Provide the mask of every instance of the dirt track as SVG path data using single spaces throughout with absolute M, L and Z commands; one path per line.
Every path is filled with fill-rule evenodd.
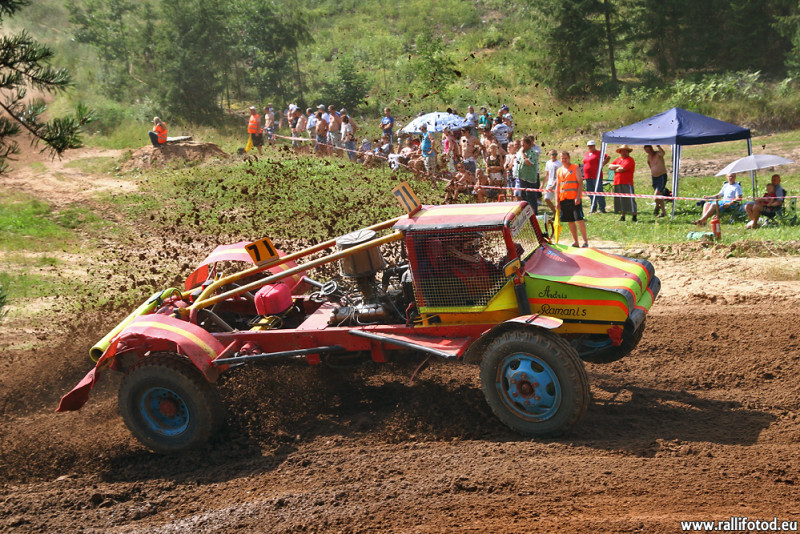
M 159 457 L 142 448 L 125 429 L 116 407 L 117 376 L 105 375 L 86 407 L 78 413 L 54 414 L 59 396 L 75 384 L 89 368 L 86 351 L 114 322 L 99 312 L 44 330 L 25 331 L 13 319 L 0 325 L 0 531 L 49 532 L 680 532 L 679 520 L 744 518 L 800 520 L 800 350 L 800 326 L 794 318 L 799 296 L 794 278 L 780 274 L 800 272 L 800 258 L 726 258 L 726 251 L 698 249 L 665 258 L 652 257 L 664 288 L 650 315 L 643 341 L 629 358 L 607 366 L 588 365 L 594 401 L 585 419 L 565 438 L 548 441 L 527 441 L 504 429 L 491 414 L 479 390 L 477 367 L 434 362 L 409 387 L 408 380 L 420 358 L 389 366 L 368 365 L 351 371 L 307 368 L 247 368 L 231 375 L 221 384 L 230 413 L 228 428 L 203 450 L 176 458 Z M 33 340 L 35 348 L 7 349 Z

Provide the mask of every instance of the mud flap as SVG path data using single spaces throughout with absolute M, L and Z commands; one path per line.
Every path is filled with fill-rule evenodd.
M 219 374 L 226 366 L 213 366 L 211 361 L 227 351 L 212 335 L 197 325 L 165 315 L 151 314 L 138 317 L 134 320 L 116 337 L 112 341 L 108 348 L 98 360 L 96 366 L 69 392 L 62 397 L 56 412 L 72 411 L 80 409 L 87 401 L 91 390 L 99 377 L 101 371 L 112 364 L 114 356 L 121 352 L 136 351 L 142 355 L 146 352 L 174 351 L 176 347 L 179 352 L 187 356 L 210 381 L 215 381 Z

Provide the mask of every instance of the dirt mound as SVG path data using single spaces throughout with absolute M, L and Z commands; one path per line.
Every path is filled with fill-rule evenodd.
M 162 166 L 174 161 L 204 161 L 214 159 L 226 159 L 230 156 L 213 143 L 180 142 L 182 143 L 168 143 L 161 147 L 146 146 L 133 152 L 130 159 L 122 165 L 121 170 L 126 172 L 136 169 L 142 170 L 155 166 Z

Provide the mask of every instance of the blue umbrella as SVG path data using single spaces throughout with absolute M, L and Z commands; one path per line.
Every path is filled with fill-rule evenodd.
M 400 133 L 411 134 L 418 134 L 422 133 L 420 127 L 425 124 L 429 132 L 442 132 L 446 126 L 452 130 L 462 129 L 468 126 L 468 121 L 462 117 L 454 114 L 443 112 L 432 112 L 416 118 L 400 130 Z

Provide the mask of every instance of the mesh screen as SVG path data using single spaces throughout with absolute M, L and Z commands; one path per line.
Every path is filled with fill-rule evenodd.
M 526 222 L 521 228 L 516 235 L 513 236 L 513 242 L 521 245 L 523 249 L 523 253 L 521 257 L 523 260 L 529 257 L 531 253 L 539 247 L 539 243 L 534 228 L 530 222 Z
M 508 252 L 500 228 L 475 229 L 445 232 L 439 231 L 426 231 L 414 232 L 408 235 L 409 258 L 412 266 L 416 301 L 420 307 L 437 308 L 484 308 L 492 297 L 504 286 L 507 280 L 503 273 L 504 260 Z

